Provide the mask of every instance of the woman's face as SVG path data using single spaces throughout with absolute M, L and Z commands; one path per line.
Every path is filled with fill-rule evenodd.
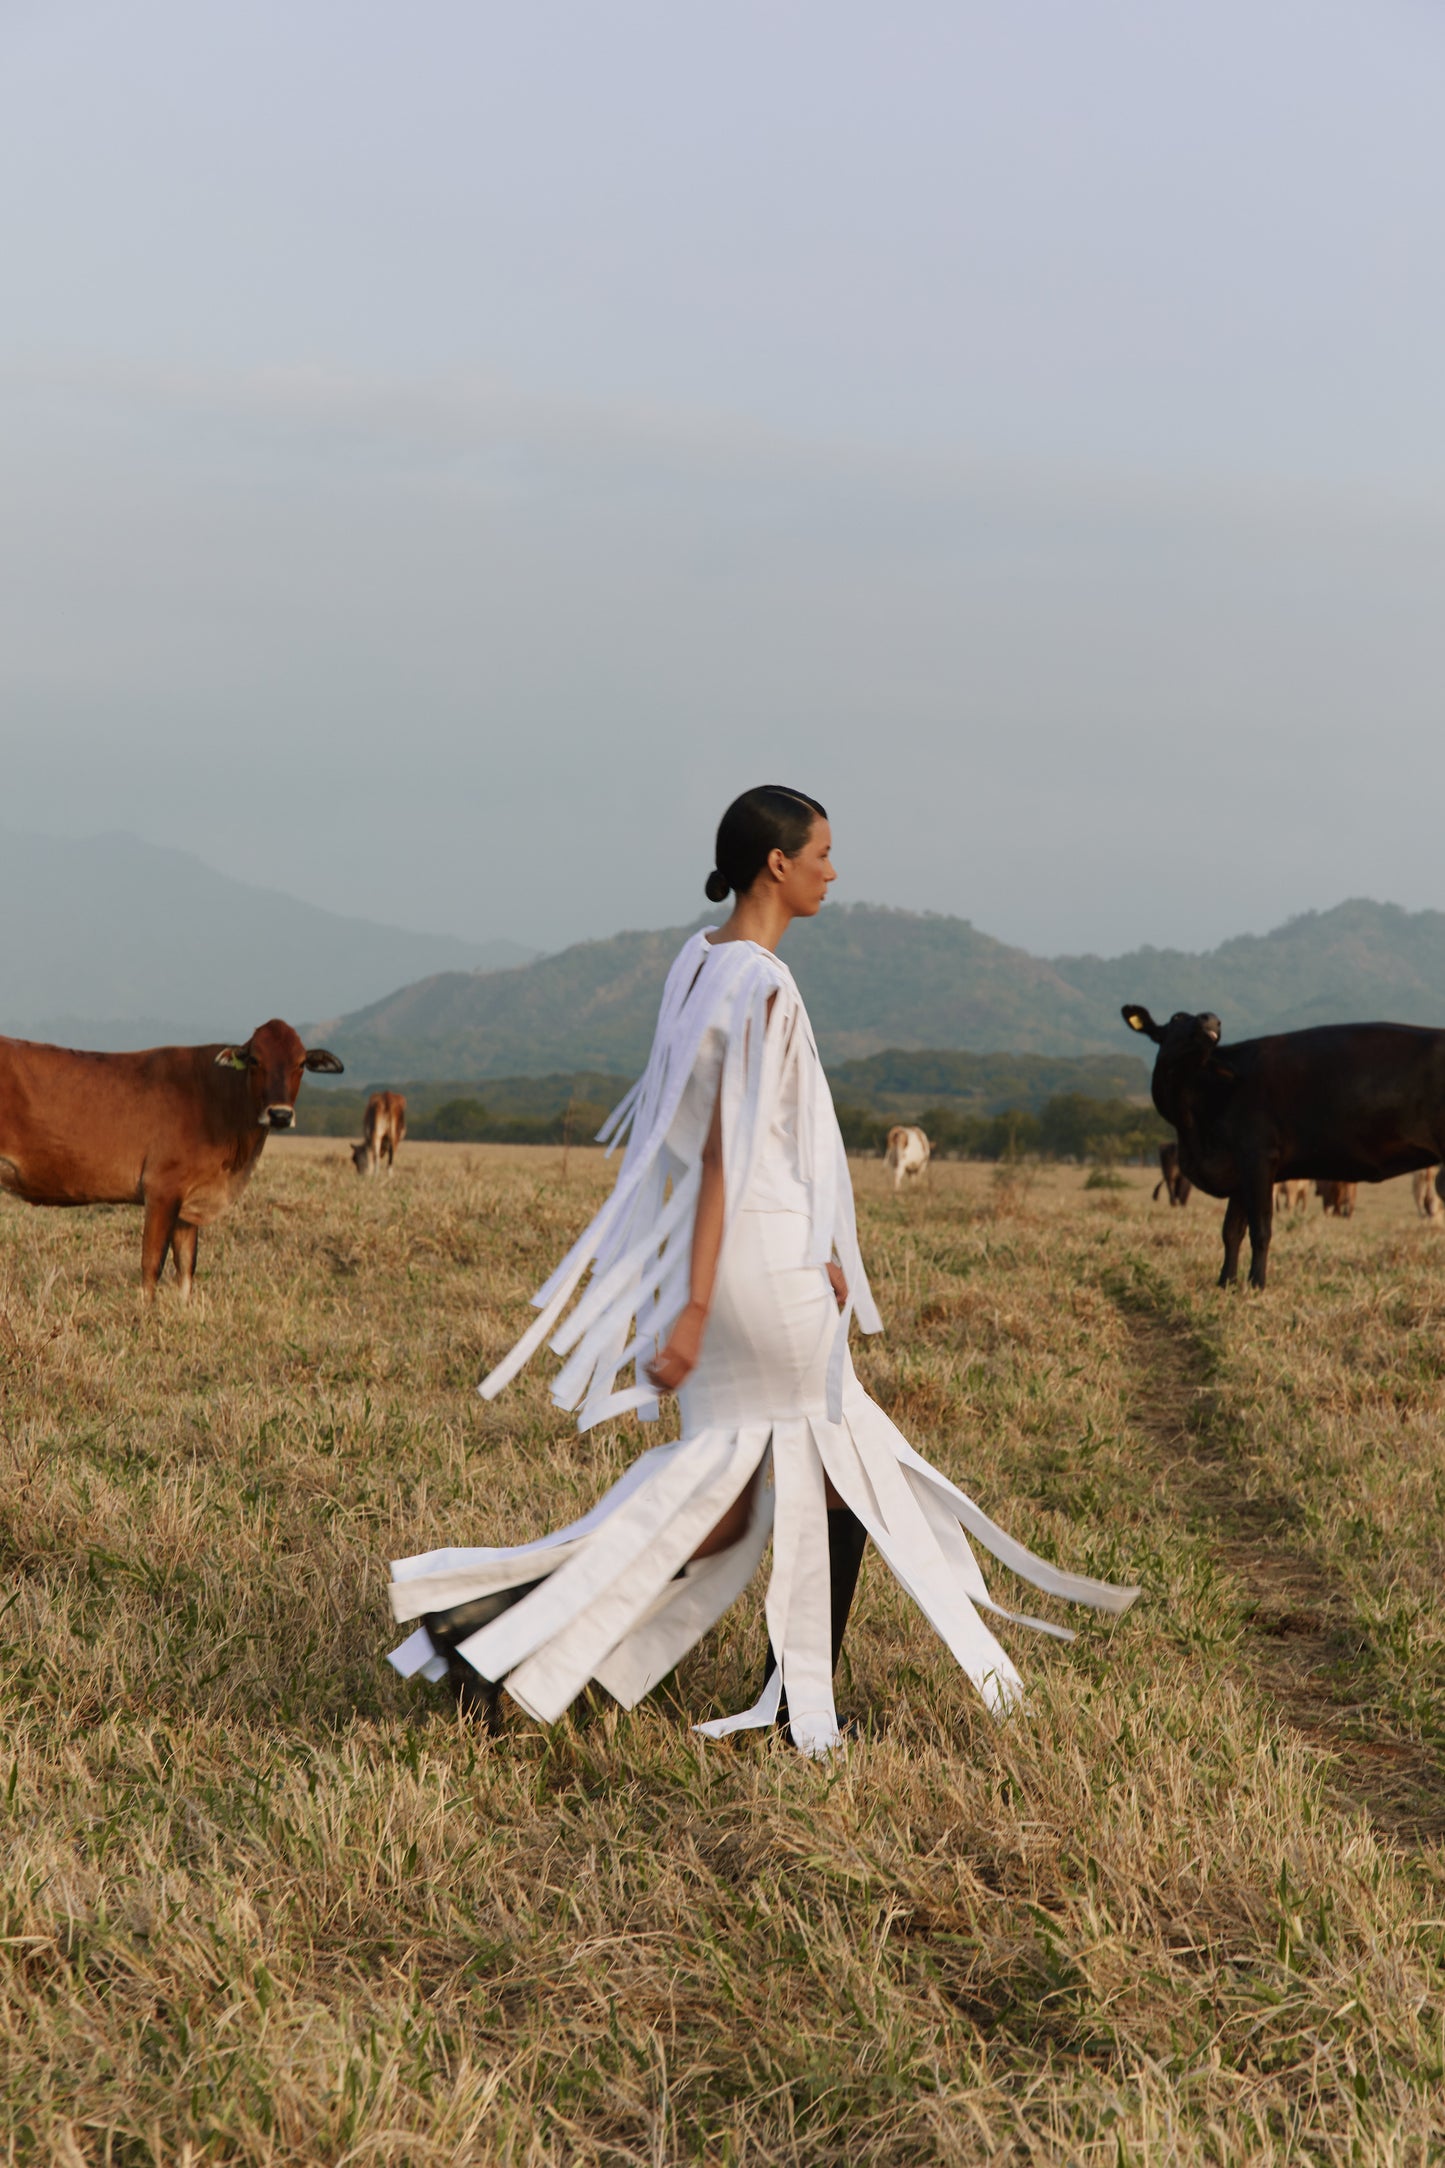
M 790 858 L 779 850 L 771 854 L 769 864 L 780 884 L 781 898 L 793 916 L 815 916 L 824 902 L 827 888 L 837 876 L 831 861 L 831 828 L 826 818 L 817 817 L 806 842 L 796 856 Z

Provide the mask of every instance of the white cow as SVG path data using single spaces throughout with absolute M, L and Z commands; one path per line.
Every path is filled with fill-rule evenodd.
M 888 1132 L 885 1158 L 888 1165 L 893 1168 L 895 1193 L 906 1180 L 914 1180 L 928 1169 L 931 1155 L 931 1147 L 927 1136 L 920 1128 L 912 1126 L 896 1126 Z
M 1441 1171 L 1439 1165 L 1415 1171 L 1412 1179 L 1413 1197 L 1417 1209 L 1422 1217 L 1433 1220 L 1445 1217 L 1445 1207 L 1437 1187 L 1437 1178 Z

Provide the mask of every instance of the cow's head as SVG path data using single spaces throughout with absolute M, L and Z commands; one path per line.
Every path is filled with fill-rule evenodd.
M 244 1045 L 222 1047 L 215 1058 L 216 1066 L 245 1073 L 251 1103 L 259 1126 L 269 1131 L 285 1131 L 294 1125 L 296 1099 L 305 1070 L 336 1075 L 343 1072 L 341 1060 L 325 1049 L 307 1049 L 293 1027 L 275 1018 L 257 1029 Z
M 1158 1025 L 1146 1007 L 1132 1003 L 1124 1005 L 1121 1014 L 1131 1029 L 1147 1036 L 1159 1047 L 1161 1060 L 1182 1068 L 1203 1066 L 1218 1047 L 1222 1028 L 1219 1018 L 1211 1012 L 1176 1012 L 1165 1026 Z

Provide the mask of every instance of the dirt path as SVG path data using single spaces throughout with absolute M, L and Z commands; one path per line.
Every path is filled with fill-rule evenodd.
M 1156 1450 L 1187 1520 L 1242 1591 L 1245 1630 L 1239 1645 L 1239 1661 L 1250 1682 L 1296 1732 L 1335 1757 L 1330 1788 L 1369 1813 L 1381 1834 L 1404 1846 L 1445 1835 L 1442 1772 L 1427 1748 L 1390 1734 L 1388 1715 L 1362 1706 L 1351 1665 L 1346 1603 L 1325 1569 L 1296 1539 L 1300 1513 L 1292 1498 L 1248 1496 L 1230 1450 L 1214 1351 L 1173 1303 L 1158 1279 L 1146 1273 L 1136 1282 L 1119 1279 L 1107 1286 L 1134 1348 L 1129 1412 L 1134 1426 Z

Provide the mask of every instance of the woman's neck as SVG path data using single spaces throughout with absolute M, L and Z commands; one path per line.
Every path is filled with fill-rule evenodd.
M 748 940 L 775 953 L 794 916 L 778 893 L 760 884 L 737 899 L 730 917 L 711 939 L 715 942 Z

